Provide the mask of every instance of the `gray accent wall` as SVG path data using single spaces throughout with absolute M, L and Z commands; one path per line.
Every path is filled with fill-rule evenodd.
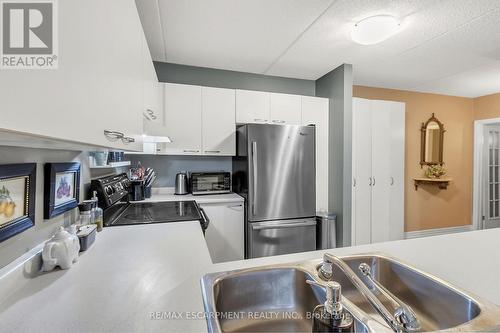
M 45 162 L 80 162 L 82 165 L 80 198 L 83 199 L 87 186 L 90 181 L 90 175 L 87 163 L 88 159 L 85 154 L 80 152 L 42 149 L 38 149 L 11 147 L 0 147 L 0 164 L 32 163 L 36 161 L 37 165 L 36 181 L 35 218 L 35 225 L 31 228 L 0 243 L 0 268 L 6 265 L 51 237 L 61 225 L 68 226 L 77 218 L 76 209 L 54 218 L 50 220 L 43 220 L 44 184 L 43 168 Z
M 249 73 L 183 65 L 177 64 L 158 62 L 154 62 L 155 67 L 159 81 L 173 83 L 198 85 L 222 88 L 252 90 L 315 96 L 315 80 L 308 80 L 280 77 Z
M 351 241 L 352 169 L 352 96 L 353 74 L 352 65 L 348 64 L 343 64 L 322 77 L 316 81 L 316 95 L 320 97 L 325 97 L 330 99 L 329 136 L 329 210 L 337 214 L 337 243 L 340 246 L 349 246 Z
M 233 89 L 241 89 L 315 96 L 315 81 L 280 77 L 249 73 L 168 63 L 154 62 L 159 82 L 197 85 Z M 140 161 L 145 166 L 150 166 L 155 169 L 158 176 L 155 186 L 168 187 L 174 186 L 175 173 L 182 171 L 232 171 L 231 157 L 178 156 L 129 155 L 134 164 Z
M 175 184 L 175 175 L 179 172 L 186 171 L 190 172 L 215 171 L 221 171 L 232 172 L 232 157 L 226 157 L 194 156 L 178 156 L 156 155 L 129 155 L 132 165 L 136 165 L 139 161 L 145 167 L 152 167 L 157 175 L 157 179 L 153 185 L 153 187 L 173 187 Z

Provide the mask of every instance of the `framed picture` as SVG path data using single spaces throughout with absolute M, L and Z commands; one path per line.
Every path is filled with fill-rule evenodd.
M 26 164 L 16 164 L 0 165 L 0 242 L 1 242 L 33 226 L 35 221 L 36 174 L 36 163 L 28 163 Z
M 79 201 L 80 183 L 80 163 L 45 163 L 44 177 L 44 219 L 50 219 L 76 207 L 77 207 Z

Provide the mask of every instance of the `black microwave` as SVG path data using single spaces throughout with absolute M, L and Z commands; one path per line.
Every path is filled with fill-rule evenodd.
M 231 174 L 228 172 L 193 172 L 190 177 L 191 185 L 191 191 L 193 195 L 216 194 L 222 194 L 231 192 Z

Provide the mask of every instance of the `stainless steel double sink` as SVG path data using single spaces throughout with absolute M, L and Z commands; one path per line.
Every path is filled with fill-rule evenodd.
M 202 282 L 202 289 L 209 332 L 311 332 L 312 324 L 311 314 L 314 308 L 325 301 L 325 291 L 319 287 L 307 284 L 305 280 L 318 280 L 318 269 L 321 259 L 296 263 L 266 266 L 204 275 Z M 416 313 L 421 325 L 421 331 L 476 332 L 500 332 L 500 307 L 479 298 L 457 288 L 444 281 L 385 255 L 373 254 L 341 257 L 370 289 L 371 283 L 357 270 L 360 264 L 365 263 L 370 266 L 373 277 L 388 290 L 412 308 Z M 393 332 L 381 317 L 338 267 L 333 265 L 333 279 L 341 284 L 343 297 L 342 302 L 345 309 L 353 315 L 355 332 Z M 378 291 L 371 288 L 375 295 Z

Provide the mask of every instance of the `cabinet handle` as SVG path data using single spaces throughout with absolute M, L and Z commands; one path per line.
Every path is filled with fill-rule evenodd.
M 241 204 L 237 204 L 239 205 L 233 205 L 227 207 L 229 208 L 233 208 L 240 207 L 244 206 Z
M 273 123 L 281 123 L 279 124 L 284 123 L 286 122 L 283 120 L 272 120 Z
M 124 137 L 121 139 L 124 144 L 127 144 L 135 142 L 135 139 L 131 137 Z
M 356 178 L 353 178 L 353 187 L 356 187 Z
M 219 153 L 222 151 L 218 150 L 205 150 L 206 153 Z
M 369 177 L 369 186 L 372 186 L 372 177 Z
M 157 117 L 154 112 L 154 110 L 148 109 L 147 108 L 147 112 L 150 116 L 152 120 L 156 120 L 157 118 Z
M 108 130 L 104 130 L 104 134 L 107 138 L 115 140 L 122 139 L 126 136 L 121 132 L 114 131 Z
M 268 122 L 266 121 L 268 120 L 264 119 L 255 118 L 254 121 L 257 122 Z
M 391 175 L 390 180 L 390 185 L 393 186 L 394 184 L 394 179 Z
M 373 178 L 373 186 L 377 185 L 376 184 L 376 180 L 374 176 Z
M 237 205 L 227 206 L 228 209 L 231 209 L 237 211 L 241 211 L 241 210 L 243 206 L 244 205 L 241 204 Z
M 198 150 L 183 150 L 183 152 L 188 153 L 197 153 L 200 151 Z

